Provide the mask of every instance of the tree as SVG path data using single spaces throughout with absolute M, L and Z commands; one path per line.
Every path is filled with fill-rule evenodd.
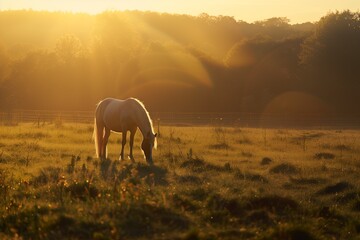
M 255 24 L 258 24 L 265 27 L 271 27 L 275 28 L 286 27 L 290 27 L 289 22 L 291 21 L 288 18 L 284 17 L 274 17 L 261 21 L 256 21 Z
M 314 32 L 304 43 L 299 57 L 300 63 L 304 70 L 302 78 L 311 90 L 322 97 L 327 99 L 331 105 L 336 106 L 337 110 L 352 112 L 351 111 L 354 102 L 359 102 L 360 100 L 358 96 L 360 91 L 360 71 L 358 59 L 360 55 L 360 12 L 343 11 L 345 12 L 339 12 L 331 13 L 321 19 L 318 24 Z
M 279 45 L 277 42 L 270 38 L 265 36 L 258 36 L 251 39 L 246 39 L 239 42 L 234 45 L 229 51 L 225 59 L 225 64 L 230 67 L 247 67 L 251 66 L 255 64 L 263 58 L 275 48 Z
M 308 67 L 316 68 L 323 72 L 324 70 L 332 75 L 335 73 L 337 75 L 342 75 L 346 72 L 347 68 L 354 70 L 358 68 L 357 59 L 360 53 L 360 13 L 353 13 L 349 11 L 345 11 L 340 13 L 338 12 L 329 14 L 320 20 L 316 29 L 312 36 L 309 37 L 302 46 L 302 51 L 300 55 L 300 63 Z
M 80 57 L 84 54 L 84 50 L 81 41 L 76 37 L 72 35 L 65 35 L 58 40 L 55 47 L 55 51 L 60 60 L 66 63 L 69 63 Z
M 5 48 L 5 47 L 0 44 L 0 84 L 2 83 L 9 73 L 10 58 L 9 57 Z

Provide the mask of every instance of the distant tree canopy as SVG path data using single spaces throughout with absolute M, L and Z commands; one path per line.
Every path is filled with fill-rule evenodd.
M 347 11 L 340 13 L 332 13 L 321 19 L 317 25 L 313 34 L 304 42 L 300 56 L 301 58 L 301 63 L 317 69 L 318 71 L 322 71 L 326 70 L 329 76 L 340 75 L 341 77 L 344 73 L 345 68 L 354 71 L 359 66 L 356 60 L 360 52 L 360 17 L 359 13 L 354 13 Z M 350 79 L 345 79 L 346 81 L 357 76 L 350 73 Z
M 357 60 L 360 55 L 360 24 L 359 13 L 349 11 L 330 13 L 318 22 L 290 25 L 288 18 L 273 18 L 249 24 L 227 16 L 211 16 L 205 13 L 197 16 L 164 14 L 134 11 L 116 12 L 106 12 L 96 15 L 26 11 L 1 11 L 0 19 L 0 110 L 29 109 L 92 110 L 96 102 L 107 96 L 122 98 L 134 96 L 146 102 L 151 111 L 243 111 L 261 113 L 316 113 L 320 111 L 342 114 L 358 114 L 360 68 Z
M 332 105 L 347 112 L 352 111 L 355 105 L 360 104 L 360 64 L 359 60 L 360 52 L 360 16 L 359 12 L 355 13 L 348 11 L 332 13 L 320 19 L 313 34 L 305 40 L 302 46 L 302 50 L 300 53 L 300 62 L 304 68 L 303 77 L 304 84 L 307 84 L 309 89 L 326 99 Z

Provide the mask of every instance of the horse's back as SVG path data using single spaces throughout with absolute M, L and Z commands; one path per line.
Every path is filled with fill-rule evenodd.
M 112 104 L 113 103 L 119 101 L 116 99 L 111 98 L 108 98 L 101 100 L 97 105 L 95 112 L 95 116 L 98 121 L 102 121 L 103 116 L 105 115 L 105 111 L 109 110 L 108 109 L 108 106 Z
M 96 117 L 101 119 L 104 122 L 105 126 L 116 132 L 122 132 L 126 126 L 130 124 L 133 120 L 134 110 L 134 106 L 136 99 L 130 98 L 123 100 L 111 98 L 106 98 L 99 103 L 96 112 Z

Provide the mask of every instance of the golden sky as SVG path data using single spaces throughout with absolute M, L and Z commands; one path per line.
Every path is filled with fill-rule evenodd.
M 339 10 L 339 11 L 346 10 L 359 11 L 360 7 L 360 0 L 263 0 L 60 0 L 0 0 L 0 10 L 17 9 L 26 9 L 56 11 L 77 12 L 82 12 L 94 14 L 107 10 L 132 10 L 151 11 L 172 13 L 196 15 L 203 13 L 207 13 L 211 15 L 223 15 L 236 17 L 234 19 L 250 22 L 267 19 L 273 17 L 288 17 L 292 23 L 313 22 L 318 20 L 329 12 Z

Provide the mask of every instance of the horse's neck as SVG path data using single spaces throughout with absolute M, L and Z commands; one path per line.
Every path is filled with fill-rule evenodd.
M 146 122 L 144 121 L 140 121 L 142 122 L 138 124 L 138 126 L 144 137 L 146 137 L 148 133 L 152 131 L 152 130 L 149 124 L 145 124 Z
M 150 131 L 152 134 L 153 129 L 152 131 L 151 121 L 148 117 L 148 116 L 145 112 L 143 113 L 138 115 L 137 120 L 137 125 L 145 138 Z

